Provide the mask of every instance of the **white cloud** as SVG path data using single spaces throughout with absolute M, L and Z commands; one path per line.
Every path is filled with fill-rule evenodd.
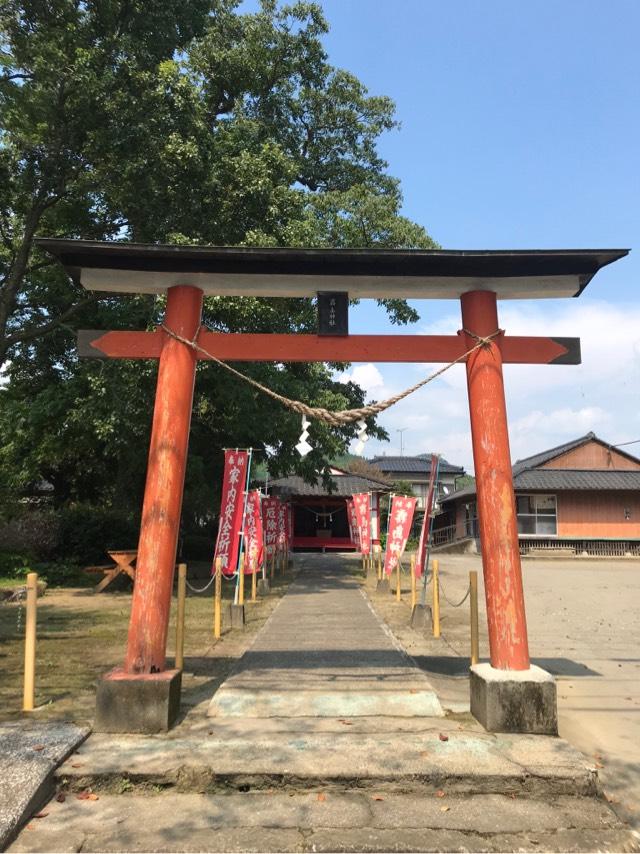
M 507 334 L 581 338 L 582 362 L 581 366 L 505 365 L 505 387 L 509 420 L 512 458 L 521 458 L 577 437 L 592 430 L 606 440 L 616 443 L 640 439 L 640 306 L 591 301 L 564 300 L 560 302 L 504 302 L 499 304 L 500 324 Z M 406 427 L 403 439 L 405 454 L 439 451 L 452 462 L 473 469 L 465 371 L 462 366 L 455 366 L 440 378 L 387 411 L 378 419 L 390 434 L 391 443 L 370 442 L 366 453 L 399 453 L 399 440 L 395 430 Z M 425 375 L 437 369 L 437 365 L 406 366 L 379 364 L 362 366 L 370 372 L 373 367 L 386 388 L 401 389 L 414 383 L 417 371 Z M 416 331 L 422 334 L 454 334 L 460 326 L 459 315 L 450 314 Z
M 384 388 L 385 384 L 384 378 L 379 369 L 372 363 L 368 363 L 355 366 L 349 371 L 338 376 L 338 380 L 343 383 L 351 381 L 365 389 L 369 396 L 377 394 Z

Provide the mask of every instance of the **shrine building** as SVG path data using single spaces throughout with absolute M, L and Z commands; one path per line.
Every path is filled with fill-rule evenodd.
M 357 493 L 371 493 L 371 517 L 373 546 L 379 545 L 379 510 L 381 497 L 392 490 L 390 484 L 332 466 L 330 470 L 331 480 L 326 484 L 320 476 L 315 484 L 306 483 L 302 477 L 294 475 L 277 479 L 269 482 L 269 489 L 272 494 L 290 503 L 293 511 L 293 523 L 292 546 L 295 551 L 356 551 L 357 546 L 351 535 L 347 515 L 347 500 Z

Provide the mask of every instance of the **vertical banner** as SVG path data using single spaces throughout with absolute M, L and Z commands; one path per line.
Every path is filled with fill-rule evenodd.
M 249 492 L 246 506 L 244 529 L 245 565 L 245 574 L 250 574 L 258 570 L 263 560 L 263 530 L 261 510 L 261 496 L 258 490 Z
M 239 551 L 245 495 L 245 488 L 248 466 L 248 451 L 226 450 L 223 481 L 220 518 L 212 571 L 215 571 L 216 559 L 220 558 L 223 575 L 234 575 L 237 565 Z
M 288 547 L 291 551 L 293 542 L 294 532 L 294 511 L 293 506 L 291 503 L 287 505 L 288 509 L 288 525 L 287 529 L 288 539 Z
M 277 517 L 279 501 L 277 498 L 264 498 L 262 502 L 262 507 L 264 531 L 264 538 L 266 555 L 270 556 L 274 553 L 277 541 Z
M 353 499 L 346 499 L 347 506 L 347 510 L 350 532 L 351 540 L 359 551 L 360 547 L 360 539 L 355 505 Z
M 427 550 L 430 543 L 432 523 L 432 511 L 433 507 L 435 490 L 438 478 L 439 457 L 432 453 L 431 460 L 430 479 L 425 504 L 425 510 L 419 543 L 415 566 L 415 574 L 419 579 L 425 571 Z
M 389 576 L 397 566 L 404 551 L 411 528 L 415 506 L 417 501 L 416 497 L 393 496 L 389 518 L 384 570 Z
M 288 545 L 288 512 L 287 505 L 283 502 L 279 502 L 277 510 L 277 544 L 279 550 L 285 550 Z
M 370 500 L 369 493 L 362 493 L 360 494 L 354 494 L 353 497 L 360 540 L 360 551 L 363 556 L 370 555 L 371 546 Z

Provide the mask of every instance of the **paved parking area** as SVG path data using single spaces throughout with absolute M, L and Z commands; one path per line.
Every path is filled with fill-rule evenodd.
M 526 600 L 530 653 L 533 661 L 558 676 L 559 733 L 596 762 L 608 794 L 614 800 L 616 809 L 640 828 L 640 619 L 640 561 L 624 559 L 525 559 L 523 563 L 523 578 Z M 443 586 L 451 601 L 459 601 L 466 588 L 469 570 L 478 570 L 480 593 L 481 656 L 488 656 L 481 561 L 478 556 L 439 555 Z M 468 605 L 455 609 L 442 599 L 442 642 L 438 645 L 443 655 L 455 656 L 454 649 L 468 655 Z M 458 700 L 463 698 L 466 686 L 459 682 Z M 438 682 L 430 676 L 433 685 L 439 689 Z M 430 652 L 436 652 L 432 642 Z

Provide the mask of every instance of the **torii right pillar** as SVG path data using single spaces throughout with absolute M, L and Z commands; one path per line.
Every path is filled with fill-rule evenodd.
M 530 663 L 511 463 L 501 355 L 497 340 L 493 339 L 470 356 L 466 366 L 480 534 L 491 662 L 471 666 L 470 683 L 472 715 L 489 731 L 557 734 L 557 701 L 555 680 L 550 674 Z M 496 294 L 490 291 L 473 291 L 461 295 L 463 331 L 470 349 L 478 340 L 492 335 L 499 329 Z

